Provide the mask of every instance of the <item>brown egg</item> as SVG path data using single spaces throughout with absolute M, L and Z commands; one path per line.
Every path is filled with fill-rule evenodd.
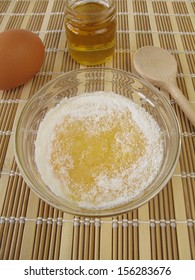
M 14 88 L 25 83 L 31 79 L 40 69 L 43 63 L 45 54 L 45 49 L 43 44 L 41 40 L 38 36 L 31 32 L 23 29 L 13 29 L 0 33 L 0 90 L 4 90 Z

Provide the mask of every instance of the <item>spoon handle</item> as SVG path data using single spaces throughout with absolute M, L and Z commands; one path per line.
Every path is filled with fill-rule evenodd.
M 177 104 L 179 105 L 182 110 L 186 115 L 193 125 L 195 126 L 195 111 L 190 104 L 187 99 L 183 94 L 178 87 L 173 84 L 167 84 L 166 90 L 167 88 L 167 90 L 171 95 L 174 99 Z

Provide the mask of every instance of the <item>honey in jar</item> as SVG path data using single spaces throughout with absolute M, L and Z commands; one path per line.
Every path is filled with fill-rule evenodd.
M 95 65 L 103 63 L 112 57 L 115 47 L 116 21 L 115 14 L 116 16 L 116 11 L 113 0 L 92 1 L 92 0 L 83 0 L 78 1 L 74 0 L 67 0 L 66 4 L 65 13 L 65 24 L 67 40 L 69 51 L 73 59 L 81 64 L 86 65 Z

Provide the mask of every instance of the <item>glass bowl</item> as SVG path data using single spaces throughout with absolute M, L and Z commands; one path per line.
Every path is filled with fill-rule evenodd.
M 19 118 L 15 135 L 15 152 L 16 160 L 23 178 L 31 189 L 43 200 L 54 207 L 60 210 L 74 215 L 94 217 L 113 216 L 124 213 L 139 207 L 154 197 L 166 184 L 171 177 L 176 166 L 179 157 L 181 142 L 178 122 L 174 112 L 168 101 L 160 91 L 144 80 L 130 73 L 124 71 L 106 68 L 98 68 L 94 67 L 85 69 L 68 72 L 52 80 L 36 93 L 26 104 Z M 35 142 L 39 126 L 47 111 L 55 106 L 65 97 L 71 97 L 86 93 L 92 93 L 97 91 L 112 92 L 125 96 L 133 100 L 141 106 L 143 106 L 147 111 L 155 119 L 162 131 L 164 146 L 164 152 L 162 165 L 157 175 L 145 191 L 129 202 L 125 203 L 113 208 L 95 209 L 87 209 L 79 207 L 77 204 L 69 202 L 51 192 L 50 188 L 44 184 L 38 171 L 35 161 Z

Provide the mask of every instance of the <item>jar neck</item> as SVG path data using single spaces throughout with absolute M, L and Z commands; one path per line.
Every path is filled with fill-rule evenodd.
M 71 0 L 67 0 L 65 6 L 65 16 L 67 21 L 71 20 L 73 22 L 81 24 L 89 23 L 93 24 L 105 21 L 112 20 L 113 20 L 116 14 L 116 9 L 113 0 L 102 1 L 94 0 L 79 1 Z M 86 7 L 87 7 L 87 4 L 91 5 L 92 4 L 96 4 L 101 6 L 101 10 L 93 10 L 88 7 L 88 8 L 79 9 L 81 8 L 79 7 L 86 5 Z M 102 7 L 106 7 L 104 8 L 102 10 Z

